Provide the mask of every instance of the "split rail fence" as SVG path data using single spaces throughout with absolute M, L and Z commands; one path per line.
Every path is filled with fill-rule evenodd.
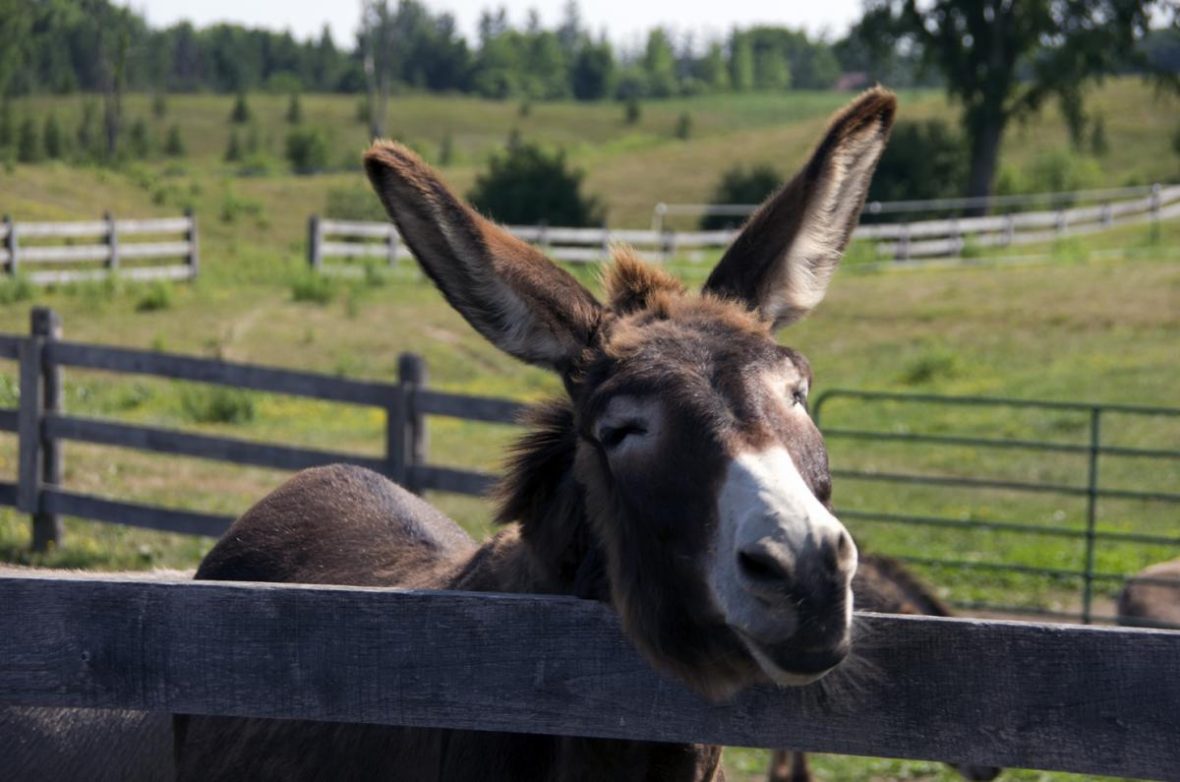
M 196 216 L 189 210 L 181 218 L 117 219 L 108 213 L 102 220 L 62 222 L 15 222 L 7 215 L 0 222 L 0 265 L 9 276 L 20 275 L 33 284 L 59 284 L 103 279 L 110 276 L 139 280 L 184 280 L 196 278 L 199 268 L 199 251 Z
M 203 358 L 64 341 L 55 312 L 37 307 L 31 314 L 31 336 L 0 335 L 0 357 L 19 361 L 19 408 L 0 410 L 0 430 L 18 434 L 18 473 L 14 482 L 0 481 L 0 502 L 31 515 L 35 549 L 62 543 L 62 515 L 186 534 L 220 536 L 232 520 L 230 516 L 128 502 L 71 491 L 62 486 L 63 443 L 71 441 L 291 471 L 331 463 L 354 463 L 376 471 L 416 492 L 433 491 L 484 496 L 498 478 L 491 473 L 428 463 L 427 416 L 439 416 L 495 424 L 516 424 L 525 405 L 508 399 L 453 394 L 429 389 L 424 361 L 410 353 L 400 357 L 398 382 L 365 381 Z M 1093 607 L 1095 588 L 1118 589 L 1129 574 L 1104 571 L 1098 557 L 1104 545 L 1132 546 L 1161 560 L 1180 554 L 1180 537 L 1165 531 L 1151 535 L 1098 525 L 1098 502 L 1121 497 L 1180 507 L 1180 494 L 1167 491 L 1132 491 L 1100 481 L 1099 459 L 1134 458 L 1139 465 L 1180 465 L 1180 450 L 1133 448 L 1100 439 L 1100 417 L 1115 415 L 1180 420 L 1180 409 L 859 392 L 833 389 L 815 400 L 815 417 L 832 445 L 847 439 L 922 447 L 963 446 L 1006 453 L 1019 449 L 1055 455 L 1074 453 L 1087 459 L 1084 481 L 1067 484 L 1045 480 L 1014 481 L 927 470 L 893 471 L 833 469 L 838 480 L 915 485 L 966 492 L 999 488 L 1021 494 L 1055 494 L 1085 500 L 1082 527 L 1067 519 L 1056 525 L 1015 524 L 1010 521 L 937 517 L 915 506 L 898 513 L 863 505 L 836 508 L 850 524 L 886 524 L 1050 537 L 1079 542 L 1085 548 L 1076 570 L 993 561 L 966 561 L 916 557 L 913 551 L 899 552 L 917 566 L 966 573 L 1019 573 L 1057 583 L 1076 583 L 1078 609 L 1066 611 L 977 600 L 959 607 L 1012 615 L 1028 615 L 1088 623 L 1115 619 Z M 72 415 L 62 409 L 62 370 L 66 367 L 162 377 L 378 408 L 385 412 L 384 453 L 376 456 L 264 442 Z M 1001 407 L 1075 411 L 1088 416 L 1090 437 L 1085 444 L 1018 438 L 973 437 L 941 430 L 939 434 L 876 432 L 850 425 L 847 410 L 832 423 L 828 409 L 835 402 L 883 400 L 921 410 L 933 406 L 976 411 Z
M 756 687 L 725 703 L 709 703 L 652 670 L 623 637 L 616 615 L 598 602 L 551 596 L 474 594 L 367 588 L 212 582 L 135 582 L 94 575 L 0 576 L 0 704 L 340 721 L 670 742 L 697 742 L 1045 769 L 1171 780 L 1180 766 L 1180 632 L 1056 626 L 861 614 L 858 653 L 873 675 L 854 674 L 840 687 L 841 670 L 829 675 L 830 685 L 799 688 Z
M 1002 215 L 859 225 L 853 237 L 871 243 L 878 258 L 902 262 L 919 259 L 960 258 L 974 251 L 1050 242 L 1067 237 L 1088 235 L 1120 226 L 1180 218 L 1180 185 L 1147 187 L 1145 195 L 1124 196 L 1089 205 Z M 737 230 L 679 231 L 669 230 L 663 216 L 676 206 L 666 205 L 652 230 L 534 226 L 508 226 L 508 230 L 520 239 L 535 244 L 556 260 L 578 263 L 597 262 L 608 259 L 614 243 L 631 244 L 645 259 L 664 262 L 679 254 L 696 254 L 729 246 Z M 389 223 L 335 220 L 311 216 L 308 229 L 308 262 L 315 271 L 357 273 L 360 267 L 349 261 L 375 261 L 392 266 L 412 255 L 394 227 Z M 685 205 L 685 209 L 710 210 L 704 205 Z M 745 214 L 753 207 L 731 206 Z

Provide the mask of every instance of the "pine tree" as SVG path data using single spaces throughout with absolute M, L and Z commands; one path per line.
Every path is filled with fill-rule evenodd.
M 299 93 L 292 93 L 290 97 L 286 116 L 286 120 L 289 124 L 296 125 L 302 121 L 302 111 Z
M 182 157 L 185 153 L 185 147 L 178 124 L 173 124 L 168 131 L 163 150 L 165 154 L 171 157 Z
M 237 131 L 233 130 L 230 135 L 224 157 L 225 162 L 238 162 L 242 160 L 243 156 L 241 145 Z
M 248 105 L 245 92 L 240 92 L 237 96 L 230 117 L 231 121 L 236 124 L 245 124 L 249 122 L 251 117 L 251 112 Z

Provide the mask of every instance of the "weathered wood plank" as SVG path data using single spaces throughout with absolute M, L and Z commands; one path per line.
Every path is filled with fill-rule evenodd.
M 39 423 L 43 408 L 41 381 L 44 355 L 44 341 L 37 337 L 30 337 L 20 343 L 18 434 L 19 439 L 17 473 L 18 479 L 17 506 L 22 512 L 31 513 L 37 511 L 37 499 L 41 484 L 41 463 Z
M 295 470 L 335 463 L 357 464 L 379 472 L 385 467 L 385 459 L 332 451 L 247 441 L 238 439 L 182 432 L 152 427 L 46 413 L 42 423 L 44 437 L 78 441 L 286 470 Z
M 191 252 L 191 244 L 186 241 L 173 241 L 171 242 L 158 242 L 150 243 L 146 242 L 128 243 L 121 244 L 119 248 L 119 254 L 122 259 L 155 258 L 160 257 L 185 257 Z
M 0 359 L 18 359 L 21 344 L 26 338 L 12 335 L 0 335 Z
M 416 391 L 415 399 L 418 411 L 425 414 L 446 416 L 469 420 L 511 424 L 518 423 L 522 413 L 527 409 L 528 405 L 509 399 L 460 395 L 437 391 L 422 389 Z
M 26 274 L 26 279 L 35 284 L 62 284 L 66 283 L 103 280 L 111 276 L 111 270 L 103 267 L 93 269 L 76 269 L 45 271 L 31 271 Z M 170 265 L 164 266 L 122 268 L 117 271 L 118 278 L 137 280 L 185 280 L 193 278 L 197 272 L 189 265 Z
M 392 384 L 342 379 L 306 372 L 271 368 L 248 364 L 231 364 L 217 360 L 72 342 L 60 342 L 46 347 L 46 360 L 64 365 L 114 371 L 155 375 L 184 380 L 215 383 L 243 388 L 383 407 L 398 386 Z
M 223 534 L 233 520 L 230 516 L 164 508 L 111 500 L 52 488 L 45 488 L 41 495 L 41 508 L 43 512 L 76 517 L 148 529 L 184 534 L 217 537 Z
M 27 262 L 60 263 L 89 261 L 106 260 L 111 257 L 111 247 L 105 243 L 101 245 L 38 246 L 23 246 L 21 252 L 22 260 Z
M 347 258 L 360 257 L 387 257 L 389 250 L 388 245 L 381 243 L 358 243 L 328 242 L 321 242 L 320 249 L 321 255 L 325 257 L 343 257 Z
M 322 233 L 343 236 L 362 238 L 375 238 L 386 239 L 394 230 L 393 224 L 367 221 L 353 221 L 326 219 L 320 218 L 320 225 Z
M 192 222 L 189 217 L 179 217 L 175 218 L 121 219 L 115 221 L 116 231 L 121 235 L 160 234 L 181 233 L 190 230 Z
M 621 636 L 616 616 L 599 603 L 563 598 L 270 585 L 117 582 L 111 579 L 40 578 L 0 578 L 0 701 L 8 703 L 334 720 L 752 746 L 790 746 L 810 751 L 881 755 L 1155 778 L 1172 778 L 1180 762 L 1175 726 L 1180 718 L 1180 633 L 861 615 L 862 674 L 830 675 L 825 686 L 794 689 L 757 688 L 725 704 L 711 704 L 652 671 Z
M 110 225 L 104 220 L 92 221 L 46 222 L 20 222 L 16 224 L 22 239 L 29 238 L 69 238 L 103 236 L 107 234 Z

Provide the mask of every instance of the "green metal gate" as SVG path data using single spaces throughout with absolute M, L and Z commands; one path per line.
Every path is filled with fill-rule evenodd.
M 1099 597 L 1109 598 L 1127 578 L 1146 564 L 1180 556 L 1180 432 L 1180 408 L 857 391 L 834 388 L 814 401 L 813 416 L 829 444 L 837 513 L 871 549 L 913 563 L 935 586 L 948 580 L 962 586 L 948 590 L 950 603 L 978 611 L 1058 617 L 1086 622 L 1114 620 L 1113 614 L 1095 609 Z M 1002 540 L 1013 556 L 995 552 L 995 543 Z M 990 548 L 977 538 L 985 533 L 993 544 Z M 1046 502 L 1061 504 L 1048 515 Z M 1042 589 L 1051 599 L 1035 600 Z

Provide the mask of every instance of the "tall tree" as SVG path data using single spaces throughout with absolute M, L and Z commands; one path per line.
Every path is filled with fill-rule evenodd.
M 1147 33 L 1154 9 L 1169 14 L 1174 25 L 1177 19 L 1177 8 L 1166 0 L 934 0 L 920 3 L 916 0 L 867 0 L 865 18 L 859 27 L 864 33 L 918 46 L 927 64 L 935 66 L 944 76 L 948 92 L 962 107 L 962 121 L 970 148 L 967 196 L 988 196 L 992 192 L 1002 134 L 1011 121 L 1038 110 L 1048 99 L 1057 98 L 1074 128 L 1081 125 L 1083 87 L 1136 57 L 1136 43 Z

